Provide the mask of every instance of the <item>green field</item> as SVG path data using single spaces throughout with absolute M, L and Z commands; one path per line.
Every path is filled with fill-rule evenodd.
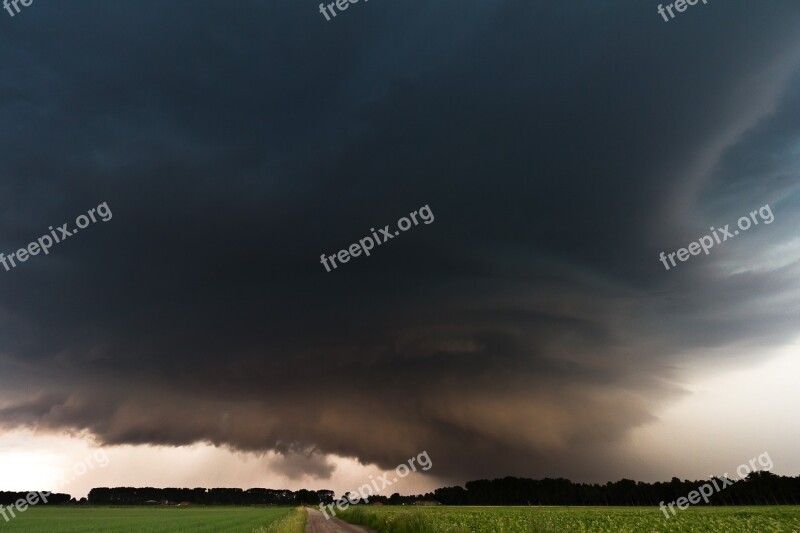
M 0 531 L 27 533 L 83 533 L 92 532 L 115 533 L 195 533 L 303 533 L 305 525 L 305 511 L 285 507 L 96 507 L 39 506 L 30 508 L 7 523 L 0 516 Z
M 650 533 L 654 532 L 775 533 L 800 532 L 800 506 L 761 507 L 736 507 L 690 508 L 667 520 L 659 509 L 654 507 L 356 507 L 337 513 L 337 517 L 374 529 L 381 533 L 519 533 L 547 532 Z

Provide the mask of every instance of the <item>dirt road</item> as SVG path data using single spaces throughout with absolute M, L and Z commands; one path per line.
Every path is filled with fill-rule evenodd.
M 333 517 L 326 519 L 324 515 L 318 510 L 307 508 L 308 517 L 306 533 L 375 533 L 371 530 L 360 526 L 353 525 Z

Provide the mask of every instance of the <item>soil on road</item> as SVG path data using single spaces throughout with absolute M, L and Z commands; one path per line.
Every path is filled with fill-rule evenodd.
M 371 530 L 360 526 L 353 525 L 337 518 L 331 517 L 328 519 L 318 510 L 307 508 L 308 516 L 306 533 L 375 533 Z

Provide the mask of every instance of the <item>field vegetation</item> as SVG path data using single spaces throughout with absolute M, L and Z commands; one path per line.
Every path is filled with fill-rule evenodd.
M 374 507 L 361 506 L 348 509 L 336 515 L 350 522 L 368 527 L 382 533 L 568 533 L 572 532 L 601 533 L 681 532 L 704 533 L 791 533 L 800 531 L 800 506 L 698 507 L 690 508 L 669 519 L 656 507 L 428 507 L 400 506 Z
M 33 506 L 8 522 L 0 521 L 0 526 L 4 531 L 23 533 L 86 533 L 90 532 L 121 533 L 304 533 L 307 512 L 300 508 L 256 506 L 194 507 L 160 507 L 129 506 L 109 507 L 81 506 Z

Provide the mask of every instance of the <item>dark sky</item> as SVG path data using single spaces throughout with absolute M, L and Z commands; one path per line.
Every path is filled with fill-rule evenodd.
M 287 453 L 286 469 L 327 477 L 332 468 L 326 456 L 353 457 L 388 469 L 425 449 L 435 458 L 435 476 L 449 482 L 504 474 L 616 479 L 621 468 L 643 474 L 647 467 L 627 464 L 618 446 L 633 429 L 656 420 L 659 409 L 687 394 L 679 373 L 693 364 L 740 369 L 762 358 L 767 349 L 789 343 L 798 335 L 800 160 L 800 5 L 794 0 L 763 2 L 709 0 L 664 23 L 652 1 L 359 2 L 327 23 L 311 1 L 37 1 L 12 18 L 0 10 L 0 250 L 7 255 L 106 201 L 113 215 L 0 276 L 0 422 L 5 428 L 85 431 L 103 443 L 181 445 L 204 441 L 241 450 Z M 667 271 L 658 259 L 767 204 L 776 218 Z M 320 260 L 427 204 L 436 218 L 327 273 Z M 291 452 L 312 450 L 311 460 L 298 461 Z M 727 347 L 750 348 L 746 356 L 732 356 Z M 780 437 L 764 435 L 764 449 Z

